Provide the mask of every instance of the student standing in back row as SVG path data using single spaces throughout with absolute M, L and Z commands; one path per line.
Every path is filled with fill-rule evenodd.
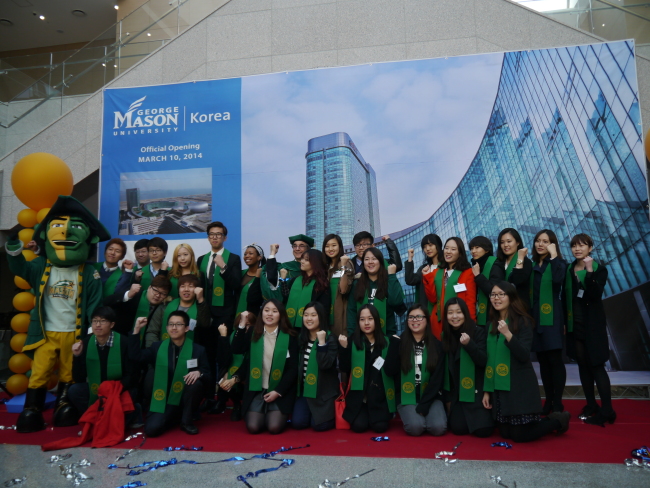
M 429 234 L 422 237 L 421 246 L 424 256 L 424 262 L 415 271 L 414 252 L 413 248 L 408 250 L 408 260 L 405 265 L 405 274 L 404 278 L 406 284 L 415 287 L 415 299 L 427 311 L 430 317 L 434 309 L 434 304 L 428 300 L 422 281 L 422 270 L 428 266 L 429 272 L 437 269 L 443 259 L 443 249 L 442 242 L 439 236 L 435 234 Z
M 532 262 L 527 256 L 528 249 L 524 247 L 520 234 L 514 228 L 505 228 L 499 234 L 497 239 L 498 245 L 497 258 L 505 270 L 505 281 L 509 282 L 515 285 L 518 294 L 525 306 L 527 312 L 530 312 L 530 278 L 533 266 Z
M 477 315 L 476 324 L 484 327 L 488 321 L 487 313 L 488 305 L 488 297 L 495 282 L 503 280 L 505 274 L 503 266 L 493 255 L 493 249 L 491 241 L 487 238 L 483 236 L 477 236 L 472 239 L 469 244 L 470 252 L 472 256 L 472 268 L 478 292 L 477 299 Z

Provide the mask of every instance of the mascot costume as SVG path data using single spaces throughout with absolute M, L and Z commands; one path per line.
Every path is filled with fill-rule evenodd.
M 93 311 L 102 304 L 102 284 L 99 274 L 92 264 L 86 263 L 93 254 L 97 243 L 110 240 L 110 234 L 97 218 L 76 199 L 69 196 L 60 196 L 41 223 L 34 230 L 34 241 L 27 245 L 40 256 L 28 262 L 22 254 L 23 243 L 14 236 L 6 244 L 9 266 L 12 272 L 24 279 L 32 286 L 35 297 L 35 307 L 31 313 L 29 326 L 23 352 L 33 356 L 33 363 L 23 411 L 16 422 L 16 430 L 23 433 L 39 431 L 45 428 L 42 412 L 46 396 L 46 386 L 58 360 L 59 366 L 59 382 L 53 422 L 55 426 L 68 426 L 77 424 L 78 414 L 69 401 L 67 391 L 72 382 L 72 345 L 87 335 Z

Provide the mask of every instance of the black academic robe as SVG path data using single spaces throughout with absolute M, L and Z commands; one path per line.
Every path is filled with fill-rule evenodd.
M 530 278 L 533 268 L 533 263 L 528 257 L 524 257 L 523 268 L 513 268 L 508 280 L 505 280 L 515 285 L 520 298 L 526 306 L 527 311 L 530 311 L 531 304 L 530 297 Z M 505 275 L 505 263 L 500 263 L 504 268 L 504 277 Z M 512 259 L 518 259 L 516 254 Z
M 566 274 L 567 262 L 563 259 L 557 256 L 554 260 L 547 257 L 543 262 L 541 267 L 535 263 L 533 267 L 533 288 L 531 309 L 531 313 L 536 325 L 533 337 L 532 350 L 535 352 L 541 352 L 560 349 L 563 349 L 565 325 L 564 314 L 562 303 L 562 292 Z M 553 306 L 553 326 L 545 326 L 539 325 L 540 321 L 540 288 L 542 273 L 546 270 L 547 266 L 551 267 L 552 280 Z
M 82 353 L 78 356 L 73 356 L 72 372 L 74 383 L 86 383 L 88 376 L 86 358 L 89 346 L 98 348 L 98 354 L 100 365 L 100 377 L 102 382 L 107 380 L 107 369 L 108 355 L 111 349 L 108 347 L 100 348 L 95 344 L 95 335 L 89 335 L 82 340 L 83 344 L 83 348 Z M 120 342 L 122 377 L 121 382 L 125 391 L 136 386 L 137 381 L 132 367 L 133 365 L 129 359 L 128 350 L 128 342 L 124 336 Z
M 338 338 L 330 335 L 325 345 L 320 346 L 317 339 L 312 347 L 317 347 L 318 380 L 316 398 L 306 398 L 311 413 L 313 417 L 315 426 L 334 419 L 335 415 L 334 408 L 334 402 L 339 393 L 339 383 L 337 363 L 338 355 Z M 299 349 L 298 372 L 298 379 L 301 389 L 301 393 L 304 386 L 304 349 Z
M 201 272 L 201 277 L 202 285 L 205 291 L 205 296 L 210 304 L 213 321 L 217 326 L 224 322 L 230 330 L 232 330 L 241 284 L 242 268 L 240 256 L 231 252 L 228 261 L 226 264 L 226 270 L 221 275 L 224 281 L 224 300 L 222 306 L 212 306 L 212 299 L 213 287 L 209 277 Z M 202 264 L 204 259 L 211 259 L 212 251 L 198 258 L 198 267 L 202 270 Z M 220 271 L 215 267 L 215 273 Z M 210 262 L 207 269 L 210 270 Z

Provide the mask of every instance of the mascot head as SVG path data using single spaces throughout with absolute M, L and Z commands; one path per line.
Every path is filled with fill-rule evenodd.
M 88 260 L 96 244 L 110 239 L 110 234 L 99 220 L 82 204 L 72 196 L 59 196 L 57 200 L 41 223 L 35 228 L 34 237 L 42 253 L 44 249 L 47 258 L 56 266 L 69 266 L 81 264 Z

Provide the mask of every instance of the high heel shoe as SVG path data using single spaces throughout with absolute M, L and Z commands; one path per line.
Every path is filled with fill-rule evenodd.
M 597 414 L 601 408 L 597 405 L 593 406 L 588 404 L 583 407 L 581 412 L 578 418 L 581 420 L 585 420 L 590 417 Z
M 603 414 L 602 409 L 593 416 L 586 418 L 583 422 L 593 425 L 598 425 L 604 427 L 605 422 L 612 424 L 614 423 L 617 417 L 616 412 L 612 411 L 608 414 Z

